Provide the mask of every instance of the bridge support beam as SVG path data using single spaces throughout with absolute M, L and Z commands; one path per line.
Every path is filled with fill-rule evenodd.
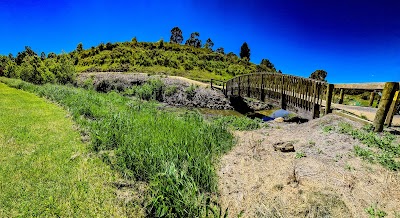
M 338 104 L 339 102 L 339 104 L 343 104 L 344 96 L 344 89 L 340 89 L 340 96 Z
M 369 107 L 371 107 L 373 104 L 375 96 L 375 91 L 372 91 L 370 95 L 369 103 Z
M 384 123 L 388 114 L 389 110 L 394 98 L 395 92 L 399 90 L 399 83 L 393 82 L 387 82 L 385 84 L 381 99 L 379 105 L 378 110 L 376 113 L 375 118 L 373 123 L 375 132 L 381 132 L 383 131 Z
M 399 99 L 399 95 L 400 95 L 399 91 L 396 91 L 387 116 L 385 124 L 389 126 L 390 127 L 392 123 L 394 115 L 396 114 L 397 105 L 398 105 L 400 101 Z
M 327 114 L 332 112 L 331 106 L 333 93 L 334 86 L 333 84 L 329 84 L 327 85 L 326 96 L 326 100 L 325 115 L 327 115 Z

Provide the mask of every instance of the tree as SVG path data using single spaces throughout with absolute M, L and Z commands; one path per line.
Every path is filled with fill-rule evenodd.
M 173 27 L 175 28 L 171 29 L 171 34 L 170 41 L 171 43 L 180 44 L 183 42 L 183 37 L 181 29 L 178 27 Z
M 250 59 L 250 48 L 249 48 L 247 43 L 245 41 L 241 47 L 240 56 L 242 58 L 247 57 L 249 61 Z
M 185 43 L 185 45 L 194 46 L 192 47 L 200 48 L 201 46 L 201 40 L 197 39 L 201 36 L 200 35 L 198 32 L 193 32 L 195 33 L 192 33 L 190 37 Z
M 47 55 L 47 58 L 56 58 L 57 56 L 55 53 L 51 52 Z
M 45 60 L 46 58 L 46 54 L 43 52 L 41 52 L 41 56 L 40 54 L 41 60 Z
M 159 42 L 158 47 L 159 49 L 163 49 L 164 47 L 164 41 L 162 38 Z
M 8 58 L 12 61 L 15 59 L 12 53 L 9 53 L 8 56 Z
M 21 65 L 23 61 L 26 56 L 31 56 L 29 57 L 37 56 L 37 55 L 29 46 L 25 46 L 25 50 L 22 52 L 18 52 L 16 59 L 16 61 L 17 65 Z
M 77 46 L 76 51 L 79 53 L 83 51 L 83 44 L 81 43 L 80 42 Z
M 212 48 L 214 45 L 213 41 L 209 38 L 208 38 L 204 46 L 205 48 L 213 50 L 212 49 Z
M 322 81 L 326 81 L 327 72 L 324 70 L 317 70 L 313 72 L 310 76 L 311 79 L 314 79 Z
M 262 59 L 262 60 L 260 64 L 260 65 L 257 66 L 257 70 L 260 71 L 276 71 L 276 70 L 273 64 L 267 59 Z
M 223 47 L 220 47 L 216 49 L 216 52 L 221 54 L 225 54 L 224 49 Z

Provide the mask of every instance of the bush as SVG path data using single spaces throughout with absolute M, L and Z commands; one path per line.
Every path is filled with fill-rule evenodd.
M 196 93 L 197 86 L 196 86 L 192 84 L 185 90 L 185 91 L 187 95 L 187 98 L 190 100 L 192 100 L 194 97 Z
M 165 95 L 168 96 L 170 96 L 176 93 L 178 90 L 177 86 L 173 85 L 171 86 L 166 87 L 165 91 Z

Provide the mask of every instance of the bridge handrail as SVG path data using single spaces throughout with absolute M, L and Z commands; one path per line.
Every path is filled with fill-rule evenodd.
M 382 131 L 386 117 L 389 119 L 385 122 L 389 125 L 396 109 L 400 101 L 398 92 L 400 85 L 398 82 L 374 83 L 339 84 L 330 84 L 325 81 L 318 80 L 296 76 L 271 72 L 259 72 L 249 74 L 239 75 L 226 81 L 223 90 L 226 96 L 227 94 L 241 96 L 242 92 L 249 97 L 252 96 L 260 97 L 264 102 L 265 92 L 271 92 L 276 93 L 268 96 L 275 100 L 281 100 L 281 106 L 287 98 L 291 106 L 299 109 L 303 108 L 309 113 L 313 113 L 312 118 L 318 117 L 319 112 L 317 110 L 322 103 L 322 99 L 325 99 L 325 114 L 330 113 L 334 88 L 341 90 L 340 95 L 341 102 L 343 102 L 344 90 L 347 89 L 372 90 L 371 97 L 373 103 L 375 90 L 383 90 L 380 104 L 374 120 L 375 131 Z M 262 75 L 275 75 L 272 77 L 269 76 L 265 77 Z M 394 100 L 395 92 L 397 97 Z

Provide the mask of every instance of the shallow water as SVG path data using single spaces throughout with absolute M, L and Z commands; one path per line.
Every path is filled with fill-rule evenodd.
M 232 116 L 239 116 L 239 117 L 243 116 L 247 116 L 253 118 L 257 117 L 258 118 L 262 119 L 264 117 L 268 117 L 276 111 L 280 109 L 278 109 L 276 108 L 268 110 L 263 110 L 257 111 L 250 113 L 246 114 L 242 114 L 237 111 L 233 110 L 221 110 L 202 108 L 198 108 L 200 109 L 196 109 L 202 114 L 207 115 L 211 115 Z
M 230 116 L 237 116 L 241 117 L 242 116 L 246 116 L 234 110 L 219 110 L 215 109 L 201 108 L 196 109 L 202 114 L 207 115 L 213 115 Z

